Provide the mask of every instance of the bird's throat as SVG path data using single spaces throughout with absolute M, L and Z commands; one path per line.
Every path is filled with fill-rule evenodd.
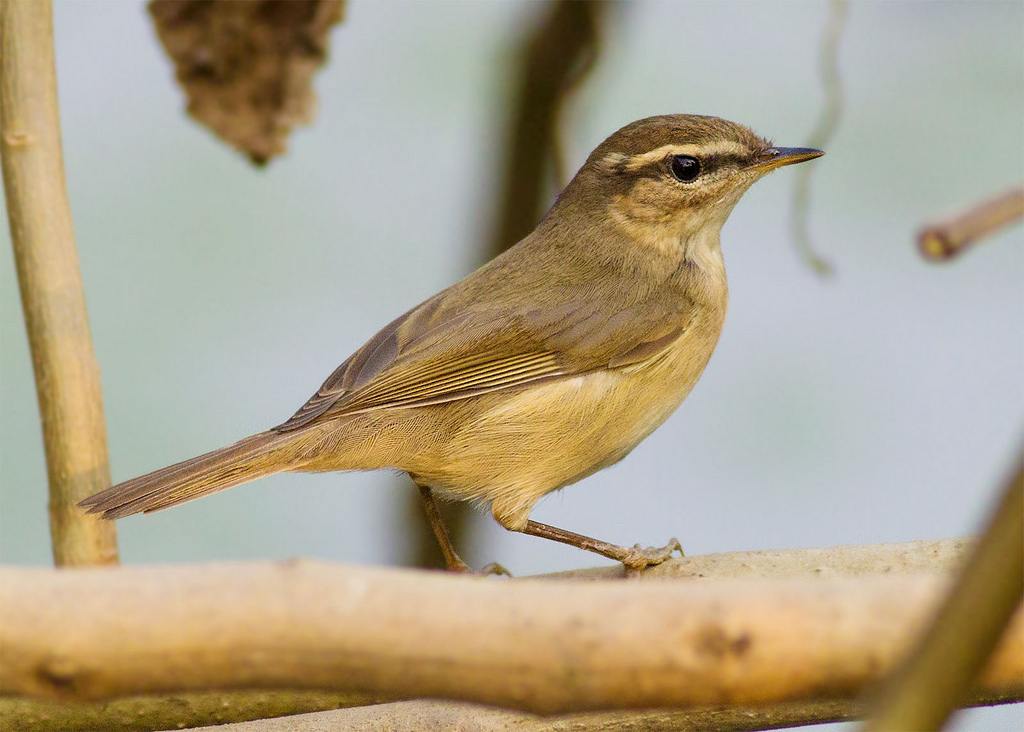
M 724 263 L 720 243 L 720 227 L 705 226 L 693 235 L 679 239 L 680 257 L 686 263 L 697 268 L 710 276 L 721 276 L 724 280 Z

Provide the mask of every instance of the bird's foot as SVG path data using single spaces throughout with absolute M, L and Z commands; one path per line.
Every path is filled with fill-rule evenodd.
M 482 576 L 500 575 L 510 577 L 514 576 L 504 566 L 498 563 L 494 562 L 489 563 L 479 570 L 475 570 L 459 558 L 457 563 L 449 564 L 448 571 L 475 576 Z
M 513 577 L 512 573 L 502 565 L 496 562 L 490 562 L 475 573 L 478 575 L 483 576 L 495 575 Z
M 639 574 L 648 567 L 660 564 L 670 558 L 675 551 L 679 552 L 681 556 L 685 555 L 682 547 L 678 539 L 672 537 L 667 544 L 661 547 L 642 547 L 639 543 L 628 549 L 623 548 L 623 553 L 621 557 L 616 557 L 625 567 L 627 575 Z

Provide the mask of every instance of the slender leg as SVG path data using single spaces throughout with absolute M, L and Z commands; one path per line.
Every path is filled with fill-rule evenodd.
M 441 516 L 438 506 L 430 488 L 417 484 L 422 499 L 425 512 L 429 523 L 441 550 L 447 567 L 449 571 L 468 573 L 473 570 L 459 557 L 451 541 L 450 536 Z
M 622 563 L 628 571 L 638 572 L 649 566 L 660 564 L 669 558 L 677 549 L 682 555 L 682 548 L 678 540 L 673 538 L 663 547 L 642 547 L 638 544 L 631 548 L 615 545 L 583 535 L 531 520 L 527 522 L 524 528 L 516 530 L 519 532 L 556 541 L 599 554 Z
M 423 503 L 426 516 L 444 557 L 448 571 L 485 575 L 495 574 L 511 576 L 511 573 L 498 563 L 491 563 L 482 568 L 479 572 L 474 572 L 459 556 L 454 547 L 447 529 L 442 518 L 436 501 L 429 487 L 417 484 Z

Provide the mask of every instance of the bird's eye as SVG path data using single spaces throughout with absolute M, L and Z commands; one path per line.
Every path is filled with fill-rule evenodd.
M 700 163 L 696 158 L 686 155 L 677 155 L 672 157 L 670 165 L 673 176 L 678 180 L 682 182 L 691 182 L 696 179 L 700 172 Z

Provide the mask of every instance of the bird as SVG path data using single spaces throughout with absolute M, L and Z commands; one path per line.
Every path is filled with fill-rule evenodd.
M 680 405 L 702 374 L 716 346 L 726 316 L 728 289 L 719 233 L 735 205 L 752 184 L 771 171 L 824 155 L 818 149 L 778 147 L 746 126 L 714 116 L 673 114 L 644 118 L 622 127 L 597 146 L 530 234 L 482 267 L 393 320 L 342 363 L 288 420 L 234 444 L 117 484 L 82 501 L 79 506 L 108 520 L 163 509 L 275 473 L 396 469 L 406 472 L 418 488 L 428 520 L 450 571 L 472 572 L 457 553 L 438 510 L 437 500 L 467 501 L 487 507 L 504 529 L 561 542 L 611 558 L 635 572 L 664 561 L 682 547 L 674 538 L 662 547 L 621 546 L 529 519 L 539 499 L 621 460 Z

